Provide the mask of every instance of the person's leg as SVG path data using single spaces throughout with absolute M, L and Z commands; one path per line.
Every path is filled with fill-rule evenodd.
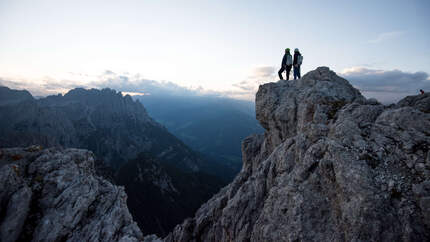
M 295 65 L 293 68 L 294 80 L 298 79 L 297 78 L 297 68 Z
M 298 67 L 298 77 L 300 80 L 301 76 L 301 70 L 299 65 Z
M 280 80 L 283 80 L 282 73 L 285 69 L 283 68 L 285 67 L 281 67 L 281 68 L 278 72 L 278 73 Z
M 286 72 L 286 80 L 289 80 L 289 77 L 292 66 L 290 64 L 288 67 L 287 65 Z

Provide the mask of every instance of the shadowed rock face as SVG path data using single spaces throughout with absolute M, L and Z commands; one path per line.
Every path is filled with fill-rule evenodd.
M 427 107 L 430 100 L 421 97 L 409 97 L 409 101 L 401 100 L 398 105 L 384 106 L 373 100 L 367 100 L 345 80 L 325 67 L 320 67 L 296 81 L 281 81 L 260 86 L 256 99 L 257 118 L 266 130 L 265 135 L 252 135 L 242 142 L 243 168 L 234 181 L 222 190 L 198 210 L 194 218 L 188 219 L 164 239 L 167 241 L 426 241 L 430 240 L 430 114 L 420 107 Z
M 0 147 L 25 147 L 36 144 L 45 147 L 81 148 L 91 150 L 97 156 L 96 167 L 98 173 L 111 181 L 124 186 L 128 195 L 128 207 L 144 234 L 156 233 L 163 237 L 185 218 L 190 216 L 226 183 L 214 176 L 221 170 L 227 166 L 205 160 L 202 156 L 192 150 L 149 116 L 141 103 L 110 89 L 89 89 L 75 88 L 64 95 L 50 96 L 36 100 L 26 91 L 19 91 L 0 86 Z
M 86 150 L 74 149 L 49 149 L 43 150 L 39 147 L 0 149 L 0 241 L 6 242 L 15 241 L 143 241 L 143 235 L 129 213 L 126 203 L 127 197 L 123 188 L 114 185 L 95 174 L 93 153 Z
M 35 144 L 47 147 L 59 146 L 89 149 L 107 164 L 116 169 L 120 167 L 131 159 L 135 159 L 140 152 L 149 152 L 155 154 L 164 153 L 167 161 L 178 165 L 186 170 L 198 171 L 203 161 L 179 140 L 149 116 L 141 103 L 132 100 L 130 96 L 124 96 L 119 92 L 109 89 L 87 89 L 78 88 L 71 90 L 66 95 L 50 96 L 37 100 L 33 99 L 27 91 L 17 91 L 2 87 L 0 93 L 5 96 L 0 99 L 0 147 L 24 147 Z

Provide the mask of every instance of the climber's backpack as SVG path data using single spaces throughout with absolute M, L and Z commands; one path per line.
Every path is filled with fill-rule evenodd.
M 292 60 L 292 56 L 291 55 L 287 55 L 286 64 L 287 65 L 292 65 L 293 61 Z
M 303 60 L 303 56 L 302 55 L 298 55 L 297 58 L 297 64 L 300 65 L 302 64 Z

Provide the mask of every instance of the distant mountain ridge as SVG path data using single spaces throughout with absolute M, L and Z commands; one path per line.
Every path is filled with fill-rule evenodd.
M 187 216 L 191 216 L 195 210 L 224 184 L 220 179 L 213 176 L 225 169 L 219 164 L 208 162 L 150 117 L 141 103 L 112 89 L 92 89 L 88 90 L 80 88 L 74 89 L 63 95 L 49 96 L 45 98 L 35 99 L 26 91 L 18 91 L 3 87 L 0 90 L 0 147 L 24 147 L 36 144 L 45 147 L 53 147 L 57 146 L 89 149 L 94 152 L 97 158 L 103 160 L 100 164 L 105 163 L 113 168 L 112 172 L 105 169 L 99 174 L 110 174 L 120 185 L 124 185 L 129 196 L 128 204 L 131 212 L 141 227 L 143 233 L 155 233 L 162 235 Z M 165 207 L 174 207 L 178 200 L 194 201 L 180 213 L 175 213 Z M 164 187 L 158 185 L 170 181 L 172 187 L 178 187 L 174 196 L 167 200 L 168 193 L 162 193 Z M 155 224 L 143 217 L 161 213 L 165 210 L 171 212 L 164 218 L 160 215 L 160 224 Z M 143 196 L 150 199 L 152 206 L 147 206 L 137 201 Z M 158 171 L 163 174 L 159 180 L 154 180 L 153 171 Z M 191 187 L 199 191 L 195 194 L 190 193 L 186 187 Z M 142 169 L 149 161 L 154 169 Z M 186 177 L 182 180 L 172 179 L 179 175 Z M 179 185 L 172 182 L 180 182 L 185 182 Z
M 58 145 L 69 147 L 87 148 L 93 151 L 98 156 L 102 156 L 105 161 L 113 167 L 119 167 L 129 159 L 133 159 L 141 152 L 150 152 L 156 154 L 164 153 L 167 158 L 176 162 L 182 162 L 184 166 L 195 171 L 199 170 L 199 165 L 202 161 L 185 145 L 162 126 L 149 117 L 143 105 L 135 101 L 128 95 L 124 96 L 119 92 L 109 89 L 98 90 L 94 89 L 89 90 L 78 88 L 70 91 L 64 95 L 50 96 L 38 100 L 31 98 L 16 98 L 11 100 L 23 100 L 13 105 L 0 105 L 0 112 L 4 114 L 0 120 L 2 125 L 0 129 L 2 136 L 0 143 L 0 147 L 9 147 L 30 145 L 37 143 L 48 147 Z M 190 157 L 188 160 L 179 160 L 174 155 L 175 149 L 184 149 Z M 9 94 L 17 92 L 9 90 Z M 3 87 L 2 96 L 5 91 Z M 19 96 L 23 95 L 22 91 Z
M 24 90 L 13 90 L 3 86 L 0 86 L 0 105 L 4 105 L 9 104 L 20 102 L 26 100 L 31 100 L 35 99 L 33 97 L 28 91 Z

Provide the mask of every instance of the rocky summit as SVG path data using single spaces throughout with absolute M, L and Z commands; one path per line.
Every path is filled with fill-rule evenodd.
M 143 241 L 143 235 L 129 213 L 126 203 L 127 197 L 123 188 L 114 185 L 95 174 L 93 153 L 86 150 L 76 149 L 62 149 L 56 148 L 42 149 L 39 145 L 27 148 L 16 148 L 0 149 L 0 242 L 21 241 Z
M 270 83 L 261 86 L 256 96 L 256 117 L 265 129 L 265 135 L 252 135 L 242 142 L 243 168 L 233 182 L 224 188 L 197 211 L 194 218 L 187 219 L 165 238 L 166 241 L 430 241 L 430 115 L 428 94 L 408 97 L 394 105 L 385 106 L 372 99 L 366 99 L 347 81 L 324 66 L 308 73 L 299 80 Z

